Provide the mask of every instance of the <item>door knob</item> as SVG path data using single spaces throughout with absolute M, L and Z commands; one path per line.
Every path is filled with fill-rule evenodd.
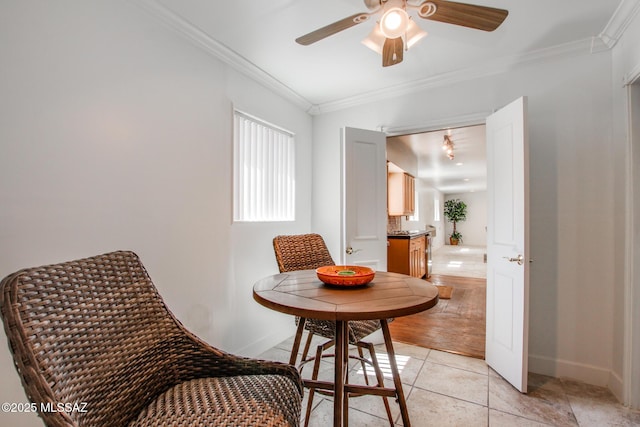
M 357 249 L 355 250 L 350 246 L 348 246 L 345 251 L 348 255 L 352 255 L 353 254 L 361 251 L 361 249 Z
M 519 265 L 522 265 L 524 261 L 523 255 L 519 254 L 517 258 L 502 257 L 510 262 L 515 262 Z

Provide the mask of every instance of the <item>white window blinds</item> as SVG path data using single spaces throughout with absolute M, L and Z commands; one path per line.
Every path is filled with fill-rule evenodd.
M 235 110 L 234 115 L 234 221 L 293 221 L 295 217 L 295 155 L 293 134 L 241 112 Z

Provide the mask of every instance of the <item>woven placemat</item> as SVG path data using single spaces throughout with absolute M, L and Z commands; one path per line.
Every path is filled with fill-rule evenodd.
M 439 296 L 440 299 L 450 299 L 452 294 L 453 289 L 454 288 L 450 286 L 438 285 L 437 284 Z

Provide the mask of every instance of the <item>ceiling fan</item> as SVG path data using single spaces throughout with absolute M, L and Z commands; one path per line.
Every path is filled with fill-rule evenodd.
M 369 20 L 373 15 L 381 15 L 370 35 L 363 40 L 364 44 L 382 55 L 382 65 L 386 67 L 400 63 L 403 59 L 403 51 L 408 49 L 428 33 L 421 30 L 406 10 L 414 10 L 420 18 L 486 31 L 492 31 L 499 27 L 509 14 L 507 10 L 443 0 L 364 0 L 365 5 L 371 11 L 356 14 L 333 23 L 297 38 L 296 42 L 302 45 L 309 45 L 337 33 Z

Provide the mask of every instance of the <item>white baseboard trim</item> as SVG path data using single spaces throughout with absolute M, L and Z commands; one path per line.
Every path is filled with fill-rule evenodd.
M 624 392 L 624 383 L 622 377 L 615 372 L 611 371 L 610 376 L 608 387 L 617 399 L 620 402 L 625 403 Z
M 544 356 L 530 354 L 528 359 L 530 372 L 546 375 L 558 378 L 565 377 L 581 381 L 589 384 L 611 388 L 612 373 L 609 369 L 605 369 L 591 365 L 564 360 L 551 358 Z
M 246 357 L 255 357 L 260 354 L 294 335 L 296 331 L 295 325 L 291 322 L 290 322 L 293 326 L 290 328 L 281 328 L 237 350 L 232 353 Z

